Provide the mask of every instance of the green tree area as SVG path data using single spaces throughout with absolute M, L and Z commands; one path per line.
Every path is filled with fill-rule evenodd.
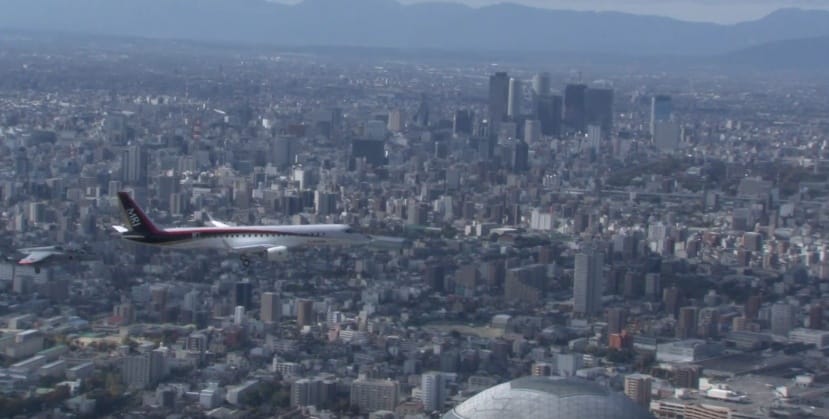
M 246 394 L 241 398 L 240 403 L 245 406 L 249 406 L 256 411 L 257 416 L 262 415 L 266 416 L 282 409 L 286 409 L 290 407 L 290 384 L 277 381 L 259 383 L 254 390 Z
M 739 177 L 727 178 L 726 163 L 712 159 L 706 163 L 700 176 L 686 174 L 689 168 L 696 166 L 702 166 L 701 162 L 691 158 L 674 156 L 666 156 L 656 161 L 635 163 L 628 167 L 619 167 L 613 170 L 606 179 L 606 186 L 617 188 L 627 187 L 633 184 L 634 179 L 638 177 L 642 178 L 652 175 L 657 175 L 676 178 L 680 185 L 694 192 L 700 192 L 703 188 L 714 189 L 720 189 L 734 192 Z
M 63 402 L 69 398 L 70 394 L 68 386 L 60 386 L 48 393 L 42 394 L 37 396 L 24 398 L 0 396 L 0 411 L 3 417 L 11 417 L 19 415 L 32 416 L 37 413 L 48 409 L 52 409 L 58 407 Z
M 128 406 L 131 399 L 129 395 L 123 394 L 114 395 L 109 391 L 102 389 L 96 389 L 87 394 L 87 398 L 95 400 L 95 409 L 93 413 L 84 417 L 93 418 L 97 418 L 106 416 L 124 410 L 124 408 Z
M 812 169 L 796 166 L 774 166 L 768 180 L 776 180 L 779 188 L 781 197 L 787 197 L 799 192 L 801 182 L 816 183 L 823 183 L 827 181 L 827 175 L 823 173 L 814 173 Z

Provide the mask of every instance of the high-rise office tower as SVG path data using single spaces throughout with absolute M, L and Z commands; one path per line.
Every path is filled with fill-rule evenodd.
M 428 98 L 425 93 L 421 95 L 421 100 L 417 110 L 414 116 L 414 122 L 418 125 L 422 127 L 426 127 L 429 125 L 430 117 L 430 108 Z
M 473 125 L 474 115 L 472 111 L 466 110 L 458 110 L 454 113 L 453 122 L 453 131 L 454 135 L 471 135 L 473 131 Z
M 246 312 L 245 307 L 241 306 L 237 306 L 234 310 L 234 324 L 237 325 L 241 325 L 245 323 L 246 319 Z
M 541 136 L 541 124 L 539 120 L 533 119 L 527 119 L 524 123 L 524 141 L 529 144 L 534 144 L 540 140 Z
M 523 141 L 519 140 L 515 144 L 513 148 L 511 163 L 512 168 L 515 173 L 523 173 L 529 170 L 529 147 L 527 143 Z
M 494 75 L 490 76 L 489 83 L 488 112 L 488 127 L 490 136 L 497 135 L 501 122 L 507 117 L 507 111 L 509 92 L 509 78 L 506 72 L 496 72 Z
M 707 307 L 700 309 L 698 316 L 697 329 L 698 336 L 702 338 L 717 338 L 719 331 L 719 310 L 715 307 Z
M 351 157 L 355 159 L 364 158 L 367 163 L 377 167 L 387 164 L 387 160 L 385 152 L 385 141 L 380 140 L 360 139 L 352 139 L 351 150 Z
M 600 251 L 593 249 L 588 249 L 576 255 L 575 260 L 574 285 L 573 284 L 574 302 L 574 313 L 584 316 L 589 316 L 595 314 L 601 310 L 603 287 L 603 276 L 604 254 Z
M 662 295 L 662 301 L 665 307 L 667 313 L 673 316 L 678 316 L 678 310 L 680 306 L 681 302 L 681 297 L 679 289 L 676 287 L 670 287 L 663 290 Z
M 557 95 L 548 95 L 546 96 L 540 96 L 536 98 L 534 110 L 539 121 L 540 121 L 542 134 L 546 136 L 557 136 L 561 134 L 562 112 L 562 97 Z
M 422 374 L 421 379 L 421 386 L 424 410 L 427 414 L 431 412 L 442 410 L 446 394 L 444 382 L 445 380 L 441 372 L 432 371 Z
M 271 292 L 266 292 L 261 295 L 260 316 L 260 320 L 266 323 L 273 323 L 278 322 L 281 314 L 281 305 L 278 294 Z
M 301 299 L 296 302 L 297 321 L 296 319 L 298 328 L 303 328 L 304 326 L 313 324 L 314 319 L 313 316 L 313 301 Z
M 337 210 L 337 199 L 339 195 L 336 193 L 317 190 L 314 193 L 314 199 L 315 213 L 318 215 L 328 215 L 335 214 Z
M 675 330 L 675 336 L 680 339 L 687 339 L 696 337 L 697 329 L 697 320 L 698 316 L 696 307 L 691 306 L 688 306 L 680 308 Z
M 395 109 L 389 112 L 387 129 L 392 132 L 399 132 L 403 130 L 404 124 L 404 118 L 403 113 L 400 109 Z
M 774 335 L 787 336 L 788 334 L 794 326 L 796 320 L 795 317 L 796 316 L 795 309 L 791 304 L 780 302 L 771 306 L 771 330 Z
M 611 308 L 607 310 L 607 323 L 608 335 L 620 333 L 625 327 L 627 323 L 627 310 L 618 307 L 616 308 Z
M 234 294 L 233 296 L 234 306 L 242 306 L 246 309 L 250 309 L 252 305 L 252 283 L 245 281 L 243 282 L 236 282 L 234 286 Z
M 655 127 L 658 122 L 666 122 L 671 120 L 673 111 L 671 97 L 667 95 L 656 95 L 651 98 L 650 132 L 653 136 L 655 131 Z
M 585 90 L 584 99 L 586 124 L 593 124 L 601 126 L 604 135 L 608 136 L 612 132 L 613 122 L 613 110 L 614 90 L 606 88 L 589 88 Z
M 588 87 L 583 84 L 569 84 L 565 87 L 564 100 L 564 121 L 568 128 L 578 131 L 584 131 L 586 127 L 585 93 Z
M 270 145 L 271 162 L 274 166 L 281 167 L 286 167 L 295 163 L 297 153 L 298 143 L 297 139 L 295 137 L 285 136 L 279 136 L 272 141 Z
M 546 72 L 541 73 L 537 74 L 533 77 L 532 85 L 533 91 L 533 98 L 538 97 L 547 96 L 550 94 L 551 82 L 550 74 Z
M 137 145 L 133 145 L 125 148 L 122 153 L 121 167 L 122 181 L 128 184 L 142 184 L 146 182 L 148 163 L 147 153 L 143 146 Z
M 515 118 L 521 115 L 521 103 L 523 99 L 523 87 L 521 81 L 515 78 L 511 78 L 509 81 L 508 102 L 507 115 L 512 118 Z
M 682 137 L 682 128 L 679 122 L 674 120 L 671 97 L 666 95 L 658 95 L 651 98 L 651 106 L 650 131 L 653 143 L 659 149 L 670 152 L 676 149 L 680 144 Z
M 601 126 L 591 124 L 587 126 L 587 144 L 585 148 L 592 150 L 598 153 L 601 148 L 603 136 L 604 131 Z

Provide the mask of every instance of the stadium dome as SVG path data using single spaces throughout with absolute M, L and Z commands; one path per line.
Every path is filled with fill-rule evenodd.
M 444 415 L 442 419 L 522 419 L 526 418 L 539 419 L 653 419 L 652 415 L 623 394 L 614 392 L 594 383 L 584 380 L 571 378 L 538 377 L 534 376 L 521 378 L 492 387 L 477 394 L 459 405 Z

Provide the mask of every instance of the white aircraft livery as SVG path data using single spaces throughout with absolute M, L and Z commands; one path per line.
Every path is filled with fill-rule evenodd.
M 70 244 L 66 246 L 58 245 L 17 249 L 17 251 L 25 256 L 17 262 L 20 265 L 25 265 L 34 266 L 36 274 L 40 272 L 40 266 L 52 262 L 64 260 L 79 260 L 86 259 L 89 255 L 89 249 L 84 246 L 78 246 Z
M 120 234 L 122 239 L 145 245 L 177 249 L 224 249 L 233 253 L 239 253 L 244 264 L 249 264 L 248 254 L 259 254 L 265 256 L 270 260 L 280 260 L 286 257 L 288 250 L 294 248 L 333 245 L 350 245 L 367 244 L 372 242 L 372 236 L 358 233 L 349 226 L 342 224 L 290 225 L 245 226 L 231 226 L 211 220 L 213 227 L 184 228 L 159 228 L 149 219 L 128 193 L 119 191 L 118 195 L 127 226 L 112 226 Z

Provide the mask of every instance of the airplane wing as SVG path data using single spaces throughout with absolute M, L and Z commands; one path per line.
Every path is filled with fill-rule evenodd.
M 263 251 L 267 251 L 269 249 L 275 246 L 261 245 L 235 246 L 232 246 L 225 242 L 226 247 L 230 252 L 237 253 L 251 253 Z
M 60 254 L 61 252 L 50 250 L 33 250 L 27 254 L 24 258 L 17 262 L 22 265 L 30 265 L 35 264 L 41 262 L 51 256 L 56 254 Z
M 215 220 L 213 217 L 208 214 L 207 213 L 208 220 L 209 218 L 208 223 L 215 227 L 225 228 L 232 227 L 231 225 L 226 223 Z
M 226 228 L 231 226 L 225 223 L 211 219 L 207 222 L 210 224 L 215 227 Z
M 121 233 L 125 233 L 129 231 L 129 229 L 125 227 L 118 225 L 113 225 L 112 227 L 116 232 Z

